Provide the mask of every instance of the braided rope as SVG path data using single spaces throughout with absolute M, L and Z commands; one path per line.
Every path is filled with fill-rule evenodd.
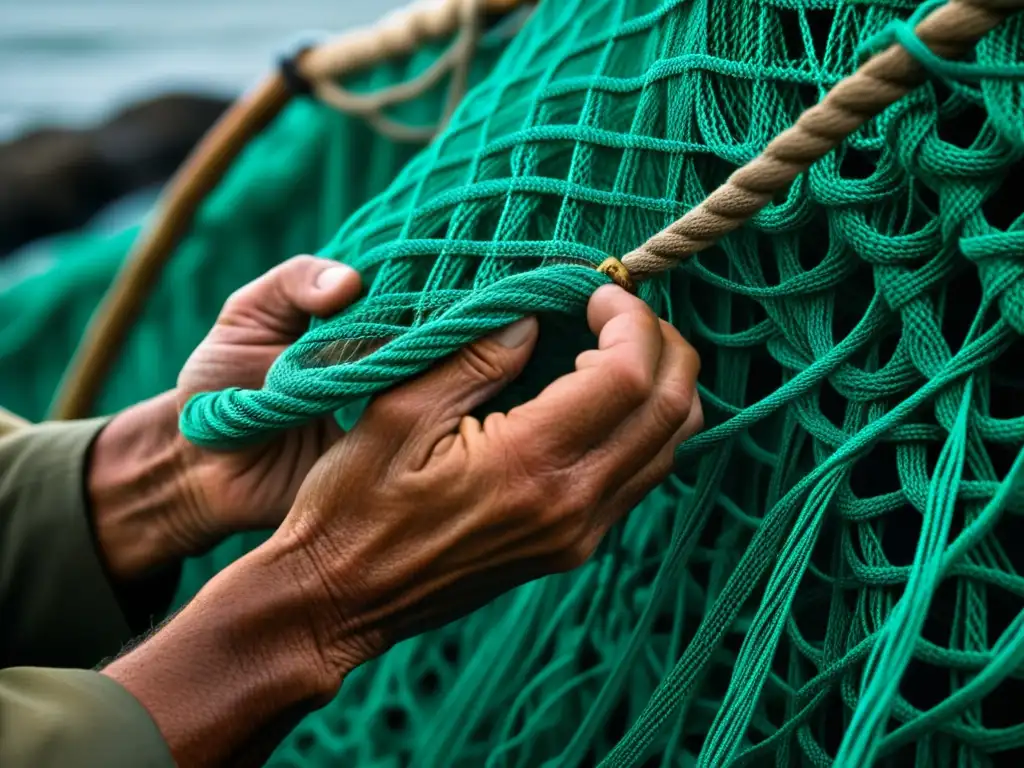
M 594 269 L 575 265 L 542 268 L 510 276 L 501 282 L 501 290 L 480 290 L 431 323 L 409 329 L 367 357 L 321 368 L 314 391 L 296 389 L 293 383 L 304 378 L 310 357 L 338 338 L 338 330 L 326 325 L 312 330 L 292 347 L 293 354 L 280 357 L 268 373 L 264 389 L 256 391 L 234 388 L 194 396 L 185 404 L 181 416 L 182 431 L 192 443 L 214 448 L 262 437 L 253 434 L 252 425 L 254 409 L 270 415 L 261 426 L 268 431 L 285 429 L 334 410 L 338 404 L 374 394 L 393 381 L 407 379 L 428 369 L 434 362 L 455 352 L 478 339 L 512 323 L 525 315 L 545 312 L 566 313 L 586 304 L 590 295 L 606 281 Z M 372 324 L 355 322 L 344 330 L 349 337 L 380 336 L 380 329 Z
M 802 113 L 794 125 L 771 141 L 759 156 L 737 170 L 699 205 L 620 260 L 634 281 L 674 268 L 683 258 L 708 248 L 725 235 L 743 225 L 804 172 L 863 125 L 924 81 L 926 69 L 898 42 L 868 60 L 857 71 L 834 86 L 819 103 Z M 1010 11 L 1024 7 L 1024 0 L 954 0 L 927 15 L 914 30 L 917 37 L 934 53 L 947 59 L 964 56 L 983 35 L 996 27 Z

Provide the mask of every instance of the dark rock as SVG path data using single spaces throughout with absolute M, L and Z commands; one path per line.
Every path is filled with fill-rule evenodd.
M 169 94 L 130 106 L 93 129 L 38 129 L 0 146 L 0 256 L 36 239 L 81 227 L 106 206 L 124 196 L 167 180 L 228 106 L 229 100 L 199 95 Z

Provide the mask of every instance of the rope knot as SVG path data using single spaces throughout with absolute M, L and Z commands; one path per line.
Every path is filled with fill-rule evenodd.
M 278 60 L 278 70 L 288 89 L 294 96 L 307 96 L 313 93 L 313 84 L 301 71 L 298 66 L 298 62 L 302 56 L 310 50 L 312 46 L 307 44 L 299 45 L 291 54 L 281 56 Z

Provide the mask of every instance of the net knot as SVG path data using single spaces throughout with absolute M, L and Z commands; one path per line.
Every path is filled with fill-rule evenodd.
M 614 257 L 607 257 L 596 269 L 607 276 L 614 282 L 628 292 L 632 294 L 636 294 L 636 287 L 628 269 L 620 260 Z
M 867 58 L 884 50 L 894 43 L 898 43 L 932 76 L 940 80 L 953 91 L 963 93 L 969 85 L 978 83 L 981 79 L 1024 80 L 1024 67 L 1013 64 L 981 64 L 947 59 L 937 54 L 918 36 L 916 30 L 917 24 L 938 7 L 946 4 L 946 0 L 931 0 L 921 4 L 907 20 L 892 20 L 884 28 L 861 43 L 857 48 L 858 57 Z

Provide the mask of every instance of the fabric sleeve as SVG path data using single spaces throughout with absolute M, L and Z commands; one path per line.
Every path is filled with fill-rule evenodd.
M 85 473 L 89 447 L 106 422 L 105 418 L 73 422 L 44 424 L 17 431 L 0 439 L 0 666 L 92 667 L 104 658 L 118 653 L 134 634 L 99 558 L 85 501 Z
M 80 670 L 61 670 L 20 667 L 0 671 L 0 765 L 8 768 L 175 768 L 173 758 L 156 725 L 143 706 L 126 690 L 112 680 L 96 672 Z

